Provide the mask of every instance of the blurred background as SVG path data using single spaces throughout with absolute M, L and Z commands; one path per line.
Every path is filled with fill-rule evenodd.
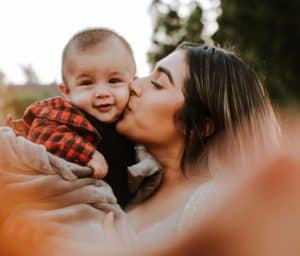
M 3 124 L 6 114 L 10 113 L 15 118 L 21 117 L 26 107 L 32 102 L 58 94 L 56 87 L 60 80 L 60 70 L 61 52 L 68 39 L 79 30 L 89 27 L 102 26 L 111 28 L 123 35 L 129 42 L 134 50 L 138 68 L 138 75 L 145 75 L 150 71 L 154 63 L 169 53 L 182 41 L 191 41 L 224 47 L 234 51 L 251 65 L 259 74 L 269 91 L 274 106 L 279 107 L 289 107 L 300 106 L 300 87 L 299 83 L 300 73 L 298 69 L 300 62 L 300 0 L 246 0 L 242 1 L 234 0 L 130 0 L 126 1 L 118 0 L 103 1 L 97 0 L 87 0 L 82 3 L 66 1 L 11 0 L 1 4 L 0 27 L 1 31 L 0 50 L 0 124 Z

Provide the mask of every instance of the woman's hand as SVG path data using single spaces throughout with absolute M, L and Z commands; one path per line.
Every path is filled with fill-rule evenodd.
M 93 172 L 92 168 L 86 166 L 82 166 L 74 163 L 69 162 L 50 153 L 48 153 L 49 160 L 51 167 L 53 171 L 64 179 L 70 181 L 74 180 L 78 178 L 88 177 L 92 177 L 93 173 Z
M 71 163 L 48 152 L 44 146 L 36 144 L 28 140 L 21 136 L 16 136 L 12 129 L 5 127 L 1 127 L 0 130 L 0 171 L 5 172 L 17 172 L 27 174 L 57 174 L 67 180 L 75 180 L 76 178 L 91 177 L 93 172 L 91 168 L 72 163 Z
M 57 241 L 64 247 L 66 239 L 77 242 L 69 248 L 73 248 L 77 243 L 86 242 L 99 246 L 103 236 L 103 221 L 106 213 L 112 211 L 118 223 L 119 216 L 126 215 L 119 206 L 110 186 L 103 181 L 90 177 L 85 177 L 92 174 L 92 170 L 66 161 L 47 152 L 43 146 L 35 144 L 22 137 L 17 137 L 9 127 L 1 127 L 0 132 L 0 201 L 1 205 L 0 218 L 0 252 L 2 256 L 2 245 L 10 252 L 11 249 L 18 249 L 31 253 L 38 251 L 43 244 L 50 245 L 49 239 Z M 82 178 L 69 181 L 75 177 Z M 17 248 L 12 241 L 18 243 Z M 13 253 L 5 253 L 4 255 L 12 255 Z M 64 176 L 64 180 L 58 175 Z M 37 253 L 38 256 L 45 253 Z M 43 252 L 48 250 L 42 248 Z
M 50 153 L 48 154 L 50 163 L 54 172 L 59 175 L 63 178 L 70 181 L 83 177 L 89 177 L 94 176 L 99 179 L 103 178 L 107 173 L 108 166 L 102 154 L 95 152 L 92 159 L 89 162 L 87 167 L 68 162 Z M 14 132 L 16 136 L 21 136 L 26 138 L 29 130 L 29 126 L 25 123 L 23 119 L 12 119 L 11 115 L 7 115 L 5 122 L 7 126 L 11 128 Z M 17 141 L 21 138 L 16 138 Z M 23 139 L 23 144 L 26 143 Z
M 148 255 L 187 255 L 240 256 L 261 256 L 270 255 L 274 256 L 289 255 L 300 256 L 300 249 L 299 245 L 300 237 L 300 157 L 300 122 L 288 126 L 289 122 L 285 121 L 289 131 L 283 132 L 280 150 L 270 155 L 263 154 L 259 156 L 264 161 L 257 163 L 250 157 L 247 161 L 248 165 L 242 164 L 253 171 L 245 176 L 241 175 L 237 178 L 230 175 L 225 181 L 230 189 L 222 191 L 222 196 L 218 199 L 214 208 L 203 218 L 197 218 L 197 214 L 193 219 L 194 225 L 178 240 L 173 242 L 168 246 L 148 248 L 154 252 L 144 248 L 137 255 L 143 255 L 146 250 Z M 237 168 L 233 173 L 239 173 Z M 236 168 L 242 167 L 236 164 Z

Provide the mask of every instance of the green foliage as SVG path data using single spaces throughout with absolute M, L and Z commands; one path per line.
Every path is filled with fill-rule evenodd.
M 283 0 L 274 1 L 264 0 L 246 0 L 242 1 L 236 0 L 222 0 L 222 9 L 223 13 L 219 20 L 219 29 L 213 39 L 223 46 L 230 45 L 234 45 L 240 53 L 241 57 L 257 70 L 263 71 L 265 83 L 273 101 L 283 104 L 300 102 L 300 95 L 299 74 L 298 69 L 300 58 L 300 20 L 299 16 L 300 4 L 300 0 L 291 0 L 287 1 Z
M 39 95 L 35 95 L 27 92 L 17 92 L 16 94 L 11 97 L 5 99 L 4 104 L 4 111 L 6 112 L 8 111 L 13 112 L 16 117 L 20 117 L 23 115 L 22 114 L 26 108 L 28 106 L 35 101 L 40 99 L 41 98 Z
M 213 38 L 216 44 L 226 48 L 231 48 L 256 70 L 260 75 L 266 86 L 273 101 L 282 104 L 300 104 L 300 72 L 298 72 L 298 67 L 300 59 L 300 20 L 299 16 L 300 4 L 300 0 L 291 0 L 287 1 L 283 0 L 274 1 L 264 0 L 225 0 L 221 1 L 223 13 L 218 21 L 219 25 L 219 29 Z M 167 3 L 162 0 L 153 0 L 150 9 L 150 13 L 154 20 L 154 29 L 152 39 L 152 45 L 151 49 L 148 53 L 148 60 L 152 66 L 159 60 L 172 52 L 177 45 L 184 40 L 202 43 L 201 37 L 203 26 L 200 21 L 202 16 L 202 11 L 196 0 L 190 3 L 190 13 L 183 18 L 178 10 L 184 5 L 175 0 Z
M 153 0 L 150 9 L 150 13 L 154 21 L 154 30 L 152 38 L 152 44 L 151 49 L 148 53 L 148 59 L 149 63 L 153 66 L 156 62 L 167 55 L 173 51 L 180 42 L 185 41 L 191 41 L 200 43 L 204 41 L 201 38 L 203 26 L 201 22 L 202 14 L 202 10 L 199 5 L 197 1 L 192 1 L 188 6 L 184 6 L 177 1 L 174 1 L 172 5 L 161 0 Z M 190 8 L 190 14 L 185 17 L 180 17 L 179 11 L 181 7 Z
M 1 102 L 0 121 L 2 125 L 7 114 L 11 115 L 15 118 L 21 118 L 26 108 L 32 103 L 36 101 L 57 95 L 56 85 L 48 85 L 50 86 L 42 85 L 41 86 L 35 85 L 29 85 L 25 86 L 8 86 L 4 89 L 2 87 L 0 102 Z

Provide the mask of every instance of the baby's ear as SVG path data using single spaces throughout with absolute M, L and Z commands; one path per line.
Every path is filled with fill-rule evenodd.
M 58 85 L 59 92 L 64 96 L 67 96 L 69 94 L 69 90 L 68 86 L 67 86 L 63 83 L 62 83 Z

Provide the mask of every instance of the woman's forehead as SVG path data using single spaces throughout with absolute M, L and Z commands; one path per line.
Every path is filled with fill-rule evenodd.
M 178 84 L 177 83 L 181 84 L 184 80 L 186 76 L 187 72 L 186 56 L 184 51 L 180 50 L 176 50 L 158 62 L 154 70 L 158 73 L 161 68 L 167 70 L 168 70 L 174 81 L 174 84 Z
M 158 62 L 156 66 L 164 66 L 170 68 L 168 69 L 175 68 L 173 69 L 181 68 L 185 67 L 186 63 L 185 59 L 185 55 L 184 51 L 180 50 L 176 50 L 165 57 L 159 61 Z

